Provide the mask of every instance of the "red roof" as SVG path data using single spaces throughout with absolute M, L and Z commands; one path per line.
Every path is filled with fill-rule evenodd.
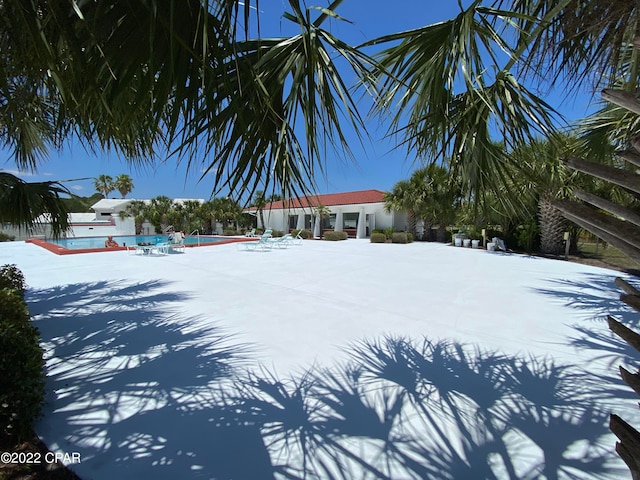
M 280 201 L 269 203 L 265 206 L 265 210 L 281 209 L 288 208 L 312 208 L 319 205 L 330 206 L 375 203 L 379 203 L 383 202 L 383 198 L 384 192 L 377 190 L 362 190 L 364 191 L 346 192 L 342 193 L 326 194 L 309 197 L 300 197 L 285 201 Z

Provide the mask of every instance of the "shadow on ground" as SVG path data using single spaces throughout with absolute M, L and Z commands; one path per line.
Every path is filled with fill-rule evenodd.
M 578 366 L 555 365 L 553 360 L 488 352 L 470 345 L 389 336 L 360 342 L 349 348 L 350 362 L 327 369 L 316 367 L 293 378 L 281 379 L 265 370 L 247 368 L 251 364 L 251 348 L 205 319 L 187 315 L 179 306 L 188 296 L 171 290 L 171 284 L 163 281 L 132 284 L 123 281 L 68 285 L 28 293 L 27 299 L 47 350 L 48 400 L 38 431 L 54 450 L 81 453 L 82 463 L 72 467 L 83 477 L 95 479 L 180 478 L 251 479 L 365 479 L 618 478 L 625 473 L 614 459 L 607 427 L 608 414 L 601 406 L 609 395 L 589 373 Z

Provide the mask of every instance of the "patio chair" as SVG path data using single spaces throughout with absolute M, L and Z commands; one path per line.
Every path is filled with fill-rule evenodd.
M 296 245 L 302 245 L 304 238 L 302 237 L 300 232 L 298 232 L 298 234 L 294 237 L 291 238 L 291 244 Z
M 271 234 L 262 234 L 257 241 L 253 241 L 241 242 L 236 243 L 238 250 L 252 251 L 256 251 L 258 250 L 263 251 L 270 250 L 273 245 L 271 241 Z
M 166 242 L 167 249 L 167 253 L 171 252 L 175 252 L 186 253 L 186 248 L 184 242 L 184 237 L 182 232 L 175 232 L 173 235 L 169 237 L 169 242 Z
M 255 228 L 249 231 L 245 232 L 245 237 L 252 237 L 250 238 L 256 237 Z
M 280 237 L 274 237 L 276 238 L 271 237 L 267 239 L 267 242 L 274 246 L 278 248 L 287 248 L 291 243 L 293 239 L 293 237 L 289 234 L 285 234 L 284 236 Z

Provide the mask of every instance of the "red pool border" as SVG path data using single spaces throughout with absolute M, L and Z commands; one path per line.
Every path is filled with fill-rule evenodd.
M 65 255 L 89 253 L 118 251 L 126 251 L 128 248 L 123 246 L 107 248 L 70 249 L 54 244 L 48 242 L 42 239 L 36 238 L 30 238 L 24 241 L 27 243 L 31 243 L 47 250 L 57 255 Z M 226 238 L 226 239 L 204 245 L 184 245 L 189 248 L 196 247 L 212 246 L 250 241 L 255 241 L 255 238 Z

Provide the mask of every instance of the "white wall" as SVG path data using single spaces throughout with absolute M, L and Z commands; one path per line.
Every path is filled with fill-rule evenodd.
M 368 203 L 366 204 L 357 204 L 334 206 L 327 207 L 331 212 L 336 214 L 340 211 L 344 219 L 344 214 L 350 213 L 357 214 L 364 210 L 365 215 L 375 214 L 375 229 L 383 229 L 389 227 L 393 227 L 399 230 L 405 229 L 406 217 L 403 213 L 386 213 L 383 203 Z M 314 214 L 312 209 L 295 208 L 284 211 L 282 209 L 266 210 L 263 212 L 266 226 L 260 225 L 260 215 L 257 215 L 258 223 L 259 228 L 271 228 L 275 230 L 288 230 L 288 215 L 297 215 Z

